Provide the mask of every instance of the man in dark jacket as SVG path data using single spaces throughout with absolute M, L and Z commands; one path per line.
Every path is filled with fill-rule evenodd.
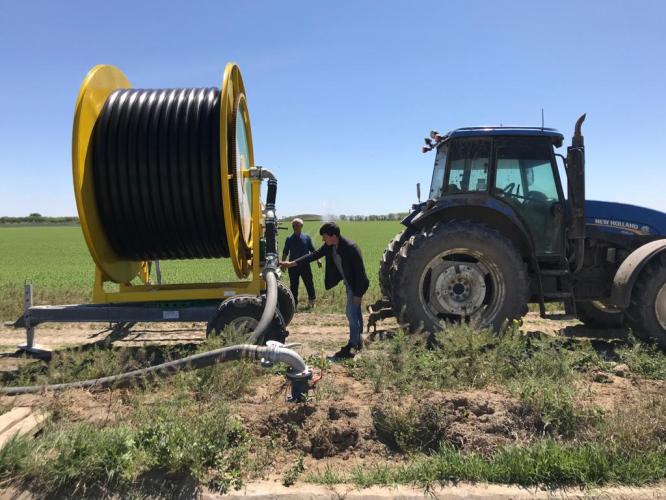
M 339 226 L 333 222 L 329 222 L 322 225 L 319 232 L 325 244 L 317 250 L 292 261 L 281 262 L 283 267 L 290 268 L 325 257 L 325 286 L 327 290 L 337 285 L 340 281 L 344 281 L 347 292 L 347 301 L 346 314 L 349 322 L 350 336 L 348 344 L 340 349 L 333 357 L 340 358 L 350 358 L 354 356 L 352 349 L 361 350 L 361 335 L 363 328 L 363 322 L 361 308 L 362 298 L 369 286 L 369 281 L 366 274 L 360 249 L 354 242 L 341 236 Z
M 302 232 L 303 224 L 303 220 L 299 218 L 295 218 L 292 222 L 293 234 L 286 239 L 282 255 L 282 260 L 285 261 L 288 255 L 292 261 L 310 253 L 315 251 L 312 241 L 309 235 Z M 308 307 L 313 307 L 316 299 L 316 294 L 313 282 L 313 277 L 309 262 L 300 265 L 288 270 L 290 281 L 290 288 L 296 304 L 298 306 L 299 286 L 299 282 L 301 278 L 308 294 Z M 321 268 L 321 263 L 317 259 L 317 265 Z

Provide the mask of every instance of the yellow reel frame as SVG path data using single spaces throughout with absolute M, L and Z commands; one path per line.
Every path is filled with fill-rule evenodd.
M 93 292 L 93 303 L 103 303 L 223 299 L 238 294 L 258 294 L 266 287 L 260 276 L 259 257 L 260 253 L 261 217 L 260 190 L 261 180 L 250 178 L 250 171 L 254 166 L 251 131 L 243 81 L 237 64 L 229 63 L 225 69 L 222 83 L 220 109 L 220 150 L 221 188 L 226 235 L 231 259 L 236 275 L 242 279 L 252 276 L 250 281 L 160 285 L 150 284 L 149 262 L 133 261 L 120 258 L 112 248 L 104 231 L 97 208 L 92 175 L 92 155 L 91 140 L 96 122 L 109 95 L 119 88 L 131 88 L 130 82 L 120 69 L 110 65 L 99 65 L 90 70 L 83 82 L 78 95 L 73 126 L 72 159 L 74 190 L 83 235 L 96 266 L 95 286 Z M 119 292 L 106 292 L 104 286 L 105 282 L 120 283 Z M 139 277 L 143 285 L 130 285 L 134 277 Z M 244 140 L 240 152 L 236 140 L 240 135 Z M 233 206 L 234 198 L 239 207 L 237 211 Z

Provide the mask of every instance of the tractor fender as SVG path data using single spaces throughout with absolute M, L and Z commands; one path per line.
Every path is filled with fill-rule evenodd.
M 531 236 L 526 226 L 510 206 L 494 198 L 470 196 L 458 197 L 451 196 L 434 203 L 426 204 L 421 211 L 411 218 L 407 227 L 418 229 L 425 227 L 431 227 L 438 222 L 459 221 L 467 221 L 479 223 L 495 229 L 512 241 L 523 257 L 528 257 L 534 254 L 534 247 Z
M 666 239 L 659 239 L 643 245 L 636 249 L 622 262 L 614 277 L 611 295 L 611 303 L 620 308 L 626 308 L 629 306 L 634 285 L 640 273 L 647 263 L 666 250 Z

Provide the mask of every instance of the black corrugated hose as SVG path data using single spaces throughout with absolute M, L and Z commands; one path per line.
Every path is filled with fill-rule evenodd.
M 109 96 L 98 118 L 92 140 L 93 158 L 92 168 L 97 206 L 102 225 L 112 247 L 121 258 L 136 260 L 214 258 L 230 256 L 226 238 L 221 190 L 219 121 L 220 109 L 220 90 L 215 88 L 196 89 L 118 89 Z

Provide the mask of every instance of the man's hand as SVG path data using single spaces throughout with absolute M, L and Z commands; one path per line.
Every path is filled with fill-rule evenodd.
M 292 261 L 281 261 L 280 263 L 280 267 L 283 269 L 295 267 L 296 265 L 296 263 Z
M 354 305 L 358 305 L 360 306 L 362 302 L 362 297 L 353 296 L 353 303 Z

